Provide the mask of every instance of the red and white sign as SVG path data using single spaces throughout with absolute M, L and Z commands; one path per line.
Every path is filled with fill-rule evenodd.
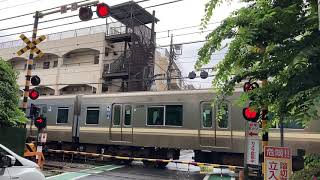
M 265 175 L 264 179 L 267 180 L 289 180 L 292 173 L 292 155 L 290 149 L 287 147 L 278 147 L 266 146 L 264 149 L 264 153 L 265 171 Z
M 259 139 L 259 123 L 255 122 L 249 122 L 248 125 L 248 129 L 247 133 L 249 134 L 247 134 L 249 139 Z
M 259 140 L 255 139 L 248 139 L 247 142 L 248 143 L 247 150 L 247 164 L 255 165 L 259 165 Z

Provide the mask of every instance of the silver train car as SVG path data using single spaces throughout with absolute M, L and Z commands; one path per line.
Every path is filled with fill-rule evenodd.
M 213 92 L 209 90 L 189 90 L 187 91 L 143 92 L 137 92 L 91 95 L 50 96 L 42 97 L 35 101 L 30 102 L 41 108 L 41 112 L 47 119 L 48 146 L 55 149 L 77 149 L 82 151 L 103 153 L 123 156 L 168 159 L 178 159 L 181 149 L 189 149 L 195 152 L 194 160 L 198 162 L 208 162 L 222 164 L 243 165 L 243 155 L 245 147 L 244 134 L 245 122 L 242 116 L 242 108 L 234 105 L 234 100 L 238 97 L 239 93 L 227 98 L 221 107 L 224 111 L 218 111 L 217 106 L 212 105 Z M 301 159 L 304 153 L 319 153 L 320 145 L 320 121 L 312 121 L 307 128 L 285 128 L 285 146 L 291 147 L 295 159 Z M 269 145 L 280 146 L 280 133 L 278 128 L 271 128 L 269 134 Z M 152 165 L 160 167 L 164 167 L 166 163 L 156 162 L 143 162 L 147 165 Z

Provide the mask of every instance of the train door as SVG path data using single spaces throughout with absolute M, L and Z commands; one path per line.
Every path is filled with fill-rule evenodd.
M 220 148 L 231 148 L 232 144 L 232 135 L 231 118 L 230 120 L 231 114 L 231 107 L 230 103 L 226 102 L 222 103 L 218 106 L 216 108 L 216 146 Z
M 214 117 L 214 109 L 211 104 L 210 102 L 204 102 L 200 104 L 201 110 L 200 124 L 199 133 L 199 138 L 200 146 L 205 147 L 214 147 L 216 143 L 215 141 L 216 135 L 216 125 Z
M 126 104 L 114 104 L 113 107 L 112 115 L 112 119 L 110 129 L 110 135 L 111 141 L 119 141 L 124 142 L 131 143 L 133 139 L 132 119 L 133 114 L 132 105 Z

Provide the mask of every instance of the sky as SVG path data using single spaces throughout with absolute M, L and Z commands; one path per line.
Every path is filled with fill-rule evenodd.
M 205 4 L 210 0 L 183 0 L 183 1 L 147 9 L 151 14 L 154 9 L 156 14 L 156 16 L 160 21 L 156 24 L 155 29 L 157 33 L 157 45 L 161 46 L 170 44 L 170 35 L 173 34 L 173 43 L 176 44 L 193 41 L 204 40 L 207 34 L 218 26 L 221 21 L 230 15 L 230 13 L 244 5 L 238 1 L 240 0 L 233 0 L 229 3 L 223 4 L 216 9 L 209 23 L 211 23 L 203 33 L 200 33 L 200 26 L 181 30 L 171 30 L 174 29 L 200 25 L 202 19 L 204 15 Z M 0 0 L 0 7 L 1 19 L 27 13 L 59 6 L 72 3 L 81 0 Z M 190 71 L 194 70 L 194 65 L 197 58 L 197 53 L 203 44 L 204 43 L 198 43 L 194 44 L 182 45 L 182 55 L 178 56 L 176 62 L 182 68 L 183 76 L 187 76 Z M 0 21 L 0 36 L 4 35 L 32 30 L 32 26 L 29 26 L 15 29 L 3 30 L 6 28 L 21 25 L 34 23 L 32 15 L 22 17 L 10 20 Z M 89 21 L 45 30 L 40 30 L 38 34 L 47 34 L 97 25 L 104 24 L 106 19 L 97 19 Z M 197 78 L 199 79 L 191 80 L 187 79 L 184 81 L 188 84 L 192 84 L 197 88 L 206 88 L 210 87 L 212 78 L 203 79 Z M 39 29 L 55 25 L 71 22 L 79 21 L 78 16 L 48 23 L 39 23 Z M 58 13 L 46 16 L 40 20 L 40 22 L 52 19 L 78 14 L 78 11 L 68 11 L 67 13 L 63 14 Z M 212 67 L 220 61 L 224 56 L 226 49 L 221 50 L 223 51 L 217 52 L 213 55 L 211 63 L 204 67 Z M 146 7 L 173 1 L 174 0 L 151 0 L 144 2 L 138 4 L 141 6 Z M 99 0 L 111 6 L 125 2 L 128 0 Z M 19 39 L 19 35 L 14 35 L 7 37 L 0 37 L 0 42 L 15 40 Z M 31 33 L 24 33 L 30 38 Z M 181 34 L 193 33 L 195 34 L 183 35 Z M 201 72 L 197 72 L 198 76 Z

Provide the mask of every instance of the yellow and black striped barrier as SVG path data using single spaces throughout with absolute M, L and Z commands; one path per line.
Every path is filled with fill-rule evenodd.
M 118 156 L 101 154 L 84 152 L 74 151 L 59 150 L 55 150 L 49 149 L 48 152 L 51 153 L 58 153 L 65 154 L 78 155 L 104 158 L 110 158 L 124 160 L 137 161 L 141 161 L 160 162 L 171 163 L 184 164 L 202 167 L 206 168 L 208 167 L 224 169 L 228 169 L 231 171 L 239 171 L 243 169 L 243 167 L 237 166 L 227 165 L 213 164 L 207 163 L 203 163 L 191 161 L 170 160 L 161 159 L 143 158 L 136 158 L 132 157 Z
M 43 35 L 39 37 L 39 38 L 32 42 L 23 34 L 21 34 L 20 37 L 27 45 L 23 48 L 18 51 L 17 54 L 20 56 L 29 50 L 33 51 L 34 52 L 39 55 L 35 58 L 39 58 L 43 56 L 43 52 L 38 48 L 35 46 L 46 39 L 46 36 Z

